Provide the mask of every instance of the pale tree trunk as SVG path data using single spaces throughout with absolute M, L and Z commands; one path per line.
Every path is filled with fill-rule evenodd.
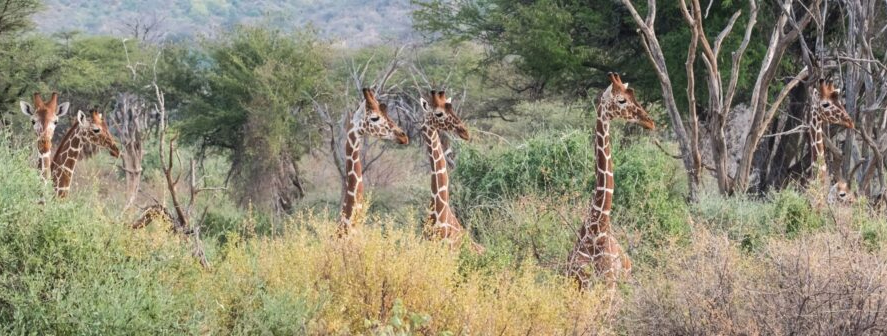
M 692 0 L 689 7 L 685 0 L 681 0 L 680 5 L 685 20 L 690 28 L 693 35 L 691 43 L 690 54 L 695 53 L 697 44 L 701 46 L 702 59 L 707 71 L 706 81 L 709 95 L 708 109 L 711 117 L 709 127 L 712 138 L 712 154 L 715 164 L 715 170 L 719 188 L 722 193 L 729 194 L 730 186 L 730 179 L 727 161 L 728 152 L 725 134 L 726 121 L 731 110 L 739 75 L 741 60 L 750 40 L 753 29 L 757 21 L 757 6 L 754 0 L 749 1 L 750 12 L 744 38 L 738 49 L 732 53 L 732 67 L 728 86 L 725 89 L 718 62 L 718 58 L 723 42 L 730 33 L 742 12 L 738 11 L 733 15 L 726 26 L 718 35 L 713 44 L 710 43 L 703 27 L 703 8 L 698 0 Z M 696 112 L 693 74 L 691 61 L 695 59 L 694 55 L 688 55 L 688 87 L 691 117 L 696 125 Z M 698 144 L 696 148 L 698 154 Z
M 672 83 L 669 76 L 664 54 L 660 45 L 654 29 L 656 16 L 656 0 L 648 0 L 648 12 L 646 18 L 642 18 L 630 0 L 620 0 L 628 8 L 637 26 L 647 55 L 653 66 L 659 80 L 662 91 L 663 103 L 665 107 L 678 142 L 681 154 L 681 159 L 688 177 L 688 200 L 694 202 L 698 200 L 699 184 L 699 172 L 701 165 L 699 157 L 693 154 L 698 152 L 698 146 L 694 148 L 694 142 L 684 126 L 684 122 L 675 100 Z M 695 119 L 693 124 L 699 124 Z
M 772 32 L 769 44 L 753 89 L 750 105 L 753 114 L 752 125 L 744 145 L 742 154 L 729 193 L 745 193 L 748 189 L 753 161 L 760 142 L 782 103 L 790 90 L 789 86 L 783 89 L 768 110 L 766 107 L 769 96 L 769 89 L 779 67 L 781 61 L 788 47 L 797 40 L 804 28 L 806 28 L 812 20 L 813 14 L 820 6 L 822 0 L 812 0 L 807 3 L 794 0 L 783 0 L 780 5 L 782 12 L 776 21 Z M 789 84 L 792 88 L 800 84 L 800 80 L 806 78 L 810 70 L 805 68 Z M 796 2 L 811 11 L 802 9 L 798 12 L 804 13 L 800 20 L 795 20 L 796 13 L 794 9 Z
M 122 92 L 117 95 L 116 105 L 110 119 L 115 127 L 117 135 L 124 149 L 121 154 L 123 162 L 122 168 L 126 178 L 127 201 L 125 209 L 131 207 L 134 203 L 139 191 L 143 171 L 142 162 L 145 153 L 143 148 L 143 144 L 145 132 L 148 128 L 148 105 L 142 98 L 135 94 L 127 92 Z
M 859 182 L 859 192 L 871 198 L 884 193 L 884 155 L 887 150 L 887 133 L 884 128 L 887 124 L 887 112 L 884 105 L 887 94 L 887 67 L 884 59 L 879 59 L 875 54 L 871 44 L 879 35 L 883 37 L 883 22 L 886 16 L 887 1 L 879 0 L 843 0 L 838 3 L 842 8 L 843 20 L 846 34 L 842 46 L 837 53 L 837 60 L 843 70 L 844 92 L 846 98 L 845 109 L 857 122 L 857 130 L 862 140 L 861 144 L 854 143 L 853 131 L 846 131 L 848 141 L 844 142 L 840 174 L 849 182 Z M 861 167 L 857 176 L 850 176 L 856 167 Z

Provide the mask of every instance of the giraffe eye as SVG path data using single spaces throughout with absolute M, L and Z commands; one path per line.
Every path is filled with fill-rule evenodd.
M 823 108 L 827 108 L 831 106 L 832 105 L 828 102 L 823 102 L 822 105 Z
M 618 100 L 618 101 L 620 104 L 624 104 L 628 101 L 624 98 L 620 97 Z
M 378 116 L 374 116 L 369 119 L 373 122 L 378 122 L 380 119 L 380 117 Z
M 36 120 L 31 120 L 32 125 L 36 125 Z
M 443 112 L 436 112 L 435 115 L 436 117 L 441 118 L 445 115 L 444 114 Z

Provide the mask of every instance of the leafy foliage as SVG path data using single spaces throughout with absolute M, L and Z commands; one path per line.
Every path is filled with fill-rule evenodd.
M 256 27 L 240 26 L 221 39 L 204 41 L 202 50 L 181 49 L 167 56 L 174 69 L 170 82 L 179 98 L 189 103 L 181 106 L 177 128 L 186 142 L 227 154 L 233 165 L 233 174 L 238 177 L 240 196 L 243 204 L 251 202 L 285 211 L 291 209 L 292 201 L 302 195 L 295 163 L 310 147 L 313 138 L 305 133 L 315 121 L 314 114 L 304 110 L 325 71 L 323 63 L 324 47 L 311 32 L 292 34 Z
M 459 165 L 453 174 L 453 205 L 474 222 L 482 236 L 509 253 L 504 253 L 506 260 L 532 255 L 544 264 L 557 262 L 564 259 L 575 238 L 575 231 L 584 216 L 588 200 L 594 192 L 595 169 L 594 146 L 589 132 L 576 130 L 565 132 L 555 131 L 543 132 L 528 139 L 523 144 L 490 150 L 469 145 L 461 147 Z M 690 229 L 687 221 L 688 209 L 677 186 L 682 184 L 677 179 L 678 166 L 645 139 L 622 145 L 617 134 L 614 141 L 613 155 L 616 184 L 613 217 L 617 229 L 626 231 L 631 238 L 635 256 L 649 258 L 651 252 L 669 239 L 686 237 Z
M 531 79 L 522 86 L 513 88 L 521 92 L 529 90 L 541 95 L 545 89 L 550 91 L 585 94 L 589 88 L 601 88 L 610 85 L 603 74 L 610 71 L 624 73 L 623 77 L 648 95 L 646 99 L 657 100 L 652 93 L 659 91 L 659 82 L 649 64 L 629 13 L 619 1 L 539 0 L 529 1 L 489 0 L 461 0 L 452 2 L 444 0 L 412 0 L 417 9 L 413 14 L 416 29 L 434 37 L 460 41 L 471 40 L 480 42 L 490 47 L 487 57 L 489 63 L 514 63 L 518 71 Z M 685 87 L 687 82 L 684 67 L 690 33 L 680 13 L 677 1 L 664 1 L 659 4 L 656 29 L 668 61 L 669 74 L 675 87 Z M 744 2 L 723 1 L 706 12 L 706 23 L 709 35 L 716 36 L 737 10 L 744 9 Z M 759 62 L 766 47 L 765 32 L 757 30 L 742 65 L 744 70 Z M 745 22 L 740 20 L 724 43 L 724 50 L 734 49 L 740 44 Z M 752 84 L 753 76 L 744 76 L 739 85 L 741 93 Z M 722 52 L 720 63 L 730 65 L 730 52 Z M 761 21 L 770 16 L 769 5 L 763 4 Z M 647 2 L 635 2 L 643 14 Z M 680 105 L 687 106 L 686 98 L 677 94 Z M 730 66 L 722 66 L 726 76 Z M 701 85 L 696 92 L 705 92 Z

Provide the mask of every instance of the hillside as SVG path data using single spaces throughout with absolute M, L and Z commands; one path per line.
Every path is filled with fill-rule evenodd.
M 45 0 L 45 11 L 34 18 L 41 31 L 48 33 L 67 31 L 79 31 L 90 34 L 125 34 L 132 30 L 126 27 L 139 19 L 149 22 L 159 21 L 160 25 L 155 31 L 165 37 L 176 39 L 196 35 L 212 34 L 222 28 L 237 24 L 263 22 L 283 29 L 311 24 L 325 37 L 341 41 L 349 47 L 370 45 L 392 40 L 402 41 L 408 39 L 412 31 L 409 0 L 375 0 L 371 1 L 341 0 L 164 0 L 151 1 L 119 0 L 96 1 L 83 0 Z M 64 19 L 54 18 L 58 14 L 63 14 Z

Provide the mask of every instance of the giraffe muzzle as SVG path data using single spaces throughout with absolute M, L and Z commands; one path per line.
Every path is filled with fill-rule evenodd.
M 470 140 L 470 135 L 466 127 L 458 127 L 456 130 L 456 134 L 463 140 L 468 141 Z
M 655 123 L 652 120 L 648 119 L 643 119 L 645 120 L 640 120 L 638 123 L 640 126 L 648 130 L 652 130 L 651 131 L 656 129 Z
M 409 137 L 403 132 L 397 132 L 395 136 L 396 136 L 396 140 L 398 144 L 405 145 L 409 144 Z

